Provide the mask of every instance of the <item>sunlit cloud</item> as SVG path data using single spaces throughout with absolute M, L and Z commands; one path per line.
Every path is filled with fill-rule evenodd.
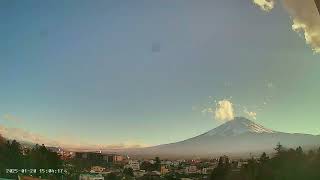
M 221 122 L 225 122 L 233 120 L 236 116 L 243 116 L 253 120 L 257 120 L 257 111 L 262 111 L 263 107 L 267 105 L 267 101 L 271 101 L 271 97 L 267 96 L 264 101 L 262 105 L 246 105 L 234 103 L 229 99 L 218 100 L 214 100 L 215 104 L 208 104 L 208 106 L 203 108 L 202 109 L 201 113 L 205 115 L 210 115 L 213 119 Z
M 260 7 L 262 10 L 266 11 L 270 11 L 274 8 L 275 2 L 274 0 L 253 0 L 253 3 Z
M 222 122 L 226 122 L 234 119 L 236 112 L 237 111 L 233 108 L 236 108 L 238 105 L 232 103 L 231 100 L 232 97 L 228 98 L 230 99 L 217 100 L 213 99 L 210 95 L 209 97 L 209 101 L 207 105 L 203 108 L 202 109 L 202 114 L 211 116 L 213 120 L 216 120 Z
M 284 7 L 292 18 L 292 29 L 303 36 L 306 42 L 312 49 L 316 53 L 320 53 L 320 16 L 318 11 L 314 0 L 278 0 L 281 1 Z M 253 0 L 253 3 L 259 6 L 263 10 L 268 12 L 273 9 L 275 4 L 276 0 Z
M 27 142 L 37 144 L 44 144 L 47 146 L 51 146 L 67 148 L 72 149 L 83 149 L 88 150 L 92 149 L 93 150 L 101 149 L 110 150 L 117 149 L 136 148 L 149 146 L 147 144 L 139 143 L 135 141 L 127 141 L 123 143 L 115 144 L 91 144 L 84 142 L 77 141 L 76 139 L 65 138 L 65 137 L 54 139 L 35 133 L 29 131 L 21 128 L 16 128 L 6 127 L 2 125 L 0 125 L 0 134 L 4 137 L 10 139 L 14 139 L 23 142 Z
M 252 111 L 247 111 L 249 110 L 245 107 L 243 112 L 250 118 L 254 120 L 256 120 L 257 113 Z
M 214 112 L 214 116 L 216 120 L 223 121 L 223 122 L 233 120 L 234 118 L 234 113 L 233 104 L 228 100 L 222 100 L 218 102 L 216 108 Z

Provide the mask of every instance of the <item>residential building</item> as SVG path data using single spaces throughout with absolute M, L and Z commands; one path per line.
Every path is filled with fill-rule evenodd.
M 197 167 L 193 165 L 189 166 L 188 165 L 185 169 L 185 173 L 188 174 L 198 173 L 197 172 Z
M 102 161 L 110 163 L 113 163 L 123 161 L 124 157 L 120 155 L 114 154 L 104 154 L 100 151 L 96 152 L 77 152 L 75 153 L 75 157 L 78 159 L 85 159 L 93 161 Z
M 135 160 L 131 160 L 128 162 L 128 166 L 126 166 L 134 170 L 135 171 L 141 170 L 140 169 L 140 165 L 139 161 Z
M 169 170 L 166 165 L 161 165 L 160 169 L 160 173 L 163 174 L 161 175 L 169 173 Z

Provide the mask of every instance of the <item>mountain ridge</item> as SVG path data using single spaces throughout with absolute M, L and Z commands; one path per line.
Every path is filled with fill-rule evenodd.
M 194 156 L 202 157 L 226 155 L 233 156 L 248 156 L 254 154 L 258 154 L 262 152 L 273 152 L 275 146 L 279 143 L 288 148 L 294 148 L 301 146 L 307 149 L 319 147 L 320 145 L 320 136 L 300 133 L 288 133 L 271 130 L 246 118 L 241 117 L 237 117 L 232 120 L 225 123 L 202 134 L 182 141 L 143 148 L 131 151 L 132 154 L 139 155 L 155 155 L 164 157 L 181 156 L 187 157 Z

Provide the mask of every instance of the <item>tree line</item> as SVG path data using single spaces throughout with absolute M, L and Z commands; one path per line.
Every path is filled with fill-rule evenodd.
M 248 160 L 246 164 L 241 167 L 240 172 L 234 171 L 229 162 L 228 161 L 222 162 L 224 161 L 220 158 L 217 168 L 214 169 L 210 177 L 210 180 L 299 180 L 303 179 L 312 180 L 320 180 L 320 148 L 317 150 L 311 150 L 305 153 L 301 147 L 295 149 L 289 148 L 289 149 L 284 147 L 279 143 L 275 149 L 276 153 L 271 157 L 264 153 L 258 158 L 252 158 Z

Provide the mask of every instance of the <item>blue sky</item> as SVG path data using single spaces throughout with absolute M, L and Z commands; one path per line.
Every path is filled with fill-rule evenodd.
M 256 121 L 270 128 L 281 131 L 320 134 L 320 123 L 318 114 L 320 85 L 320 59 L 305 43 L 304 39 L 291 30 L 292 23 L 287 13 L 279 5 L 270 13 L 264 12 L 249 2 L 228 0 L 178 1 L 165 0 L 157 1 L 149 0 L 129 1 L 10 1 L 6 0 L 0 2 L 0 117 L 9 114 L 20 119 L 18 123 L 1 118 L 0 122 L 3 126 L 19 128 L 54 139 L 67 137 L 99 144 L 114 144 L 122 142 L 149 144 L 167 143 L 185 139 L 202 133 L 221 124 L 209 115 L 201 113 L 202 108 L 209 106 L 209 95 L 218 101 L 233 96 L 230 101 L 258 113 Z M 239 109 L 238 116 L 244 114 Z M 271 83 L 272 87 L 266 87 Z

